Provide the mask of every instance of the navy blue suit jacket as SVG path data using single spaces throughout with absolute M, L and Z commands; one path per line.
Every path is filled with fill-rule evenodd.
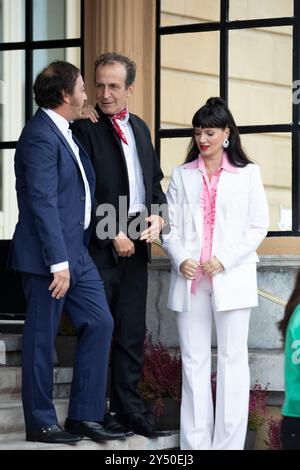
M 84 244 L 87 246 L 90 233 L 89 229 L 84 232 L 85 202 L 85 193 L 84 184 L 76 158 L 70 146 L 59 129 L 44 111 L 39 109 L 35 115 L 27 124 L 23 130 L 16 149 L 15 160 L 16 185 L 19 213 L 19 218 L 13 237 L 9 260 L 9 267 L 24 272 L 50 276 L 50 266 L 67 260 L 71 271 L 75 268 Z M 88 155 L 77 140 L 76 142 L 80 150 L 81 161 L 90 185 L 92 199 L 94 194 L 95 184 L 95 175 Z

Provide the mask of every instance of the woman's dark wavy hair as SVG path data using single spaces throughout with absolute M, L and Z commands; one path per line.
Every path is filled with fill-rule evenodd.
M 285 341 L 286 333 L 289 321 L 294 311 L 298 304 L 300 304 L 300 270 L 299 268 L 296 278 L 293 292 L 292 293 L 285 308 L 284 316 L 283 317 L 278 323 L 278 327 L 281 332 L 283 341 Z
M 72 95 L 74 91 L 75 85 L 80 72 L 78 68 L 72 64 L 62 61 L 54 61 L 45 68 L 36 78 L 33 89 L 37 105 L 44 108 L 54 109 L 63 104 L 64 99 L 63 95 L 63 91 L 68 94 Z
M 207 100 L 206 104 L 199 109 L 195 114 L 192 121 L 193 128 L 222 128 L 223 130 L 227 127 L 230 129 L 229 146 L 226 150 L 230 163 L 237 167 L 243 167 L 252 162 L 249 159 L 242 148 L 239 133 L 233 117 L 225 101 L 219 97 L 212 97 Z M 198 158 L 199 152 L 198 146 L 197 146 L 193 135 L 188 151 L 185 163 L 191 162 Z

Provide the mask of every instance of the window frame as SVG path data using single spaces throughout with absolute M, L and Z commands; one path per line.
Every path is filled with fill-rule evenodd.
M 81 54 L 81 72 L 84 76 L 84 0 L 80 0 L 81 19 L 80 20 L 80 37 L 75 39 L 43 40 L 33 41 L 33 0 L 26 0 L 25 7 L 25 41 L 21 42 L 4 43 L 0 43 L 0 51 L 7 51 L 20 50 L 25 51 L 25 123 L 33 116 L 33 55 L 35 50 L 42 49 L 50 49 L 75 47 L 80 48 Z M 25 301 L 21 286 L 21 278 L 19 274 L 6 269 L 7 259 L 11 241 L 4 239 L 0 239 L 0 270 L 1 284 L 2 288 L 1 293 L 6 293 L 2 297 L 0 313 L 0 323 L 1 331 L 22 331 L 22 324 L 24 323 Z M 17 141 L 0 141 L 0 150 L 16 149 Z M 0 211 L 0 220 L 3 216 L 3 211 Z M 13 313 L 4 313 L 6 312 L 15 312 Z M 10 329 L 3 329 L 4 327 Z
M 7 51 L 20 50 L 25 51 L 25 123 L 33 116 L 33 54 L 35 50 L 42 49 L 50 49 L 76 47 L 81 49 L 81 72 L 84 76 L 84 0 L 80 0 L 81 17 L 80 34 L 80 38 L 70 39 L 44 40 L 35 41 L 33 38 L 33 0 L 25 0 L 25 41 L 21 42 L 0 43 L 0 52 Z M 0 141 L 0 150 L 16 149 L 17 141 Z
M 160 160 L 161 146 L 161 139 L 191 137 L 193 128 L 161 129 L 161 37 L 167 35 L 205 32 L 210 31 L 220 31 L 219 80 L 220 86 L 219 95 L 228 102 L 228 92 L 229 76 L 228 72 L 229 56 L 229 31 L 256 28 L 262 28 L 289 26 L 293 27 L 292 40 L 292 51 L 293 55 L 292 72 L 292 79 L 293 83 L 300 79 L 300 4 L 299 0 L 293 0 L 294 16 L 290 17 L 238 20 L 230 21 L 229 11 L 230 7 L 230 0 L 220 0 L 220 21 L 169 26 L 161 26 L 161 0 L 156 0 L 156 61 L 155 100 L 155 145 L 157 154 Z M 267 133 L 287 133 L 291 134 L 292 158 L 292 231 L 269 231 L 268 236 L 300 236 L 300 104 L 292 103 L 292 122 L 284 124 L 275 124 L 238 126 L 240 134 Z

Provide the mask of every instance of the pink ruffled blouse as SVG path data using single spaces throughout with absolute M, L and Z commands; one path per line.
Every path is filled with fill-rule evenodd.
M 210 260 L 212 254 L 213 232 L 215 223 L 216 211 L 216 207 L 217 189 L 220 177 L 223 170 L 236 173 L 238 172 L 238 168 L 231 165 L 225 152 L 224 151 L 223 156 L 222 164 L 219 170 L 214 174 L 212 176 L 210 182 L 207 174 L 203 158 L 199 154 L 198 163 L 198 168 L 202 171 L 203 181 L 203 188 L 200 199 L 200 207 L 203 219 L 203 224 L 202 245 L 200 259 L 200 264 L 203 264 Z M 199 268 L 196 272 L 195 278 L 192 282 L 191 292 L 195 294 L 199 283 L 204 274 L 202 268 Z

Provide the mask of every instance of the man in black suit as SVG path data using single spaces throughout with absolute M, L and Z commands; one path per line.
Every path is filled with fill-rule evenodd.
M 96 228 L 90 246 L 90 253 L 103 279 L 108 300 L 115 322 L 111 356 L 110 411 L 115 412 L 115 416 L 107 413 L 104 423 L 109 429 L 121 430 L 125 428 L 146 436 L 155 436 L 154 420 L 144 410 L 143 402 L 138 391 L 138 384 L 142 374 L 143 360 L 143 348 L 146 326 L 145 318 L 147 286 L 147 264 L 151 259 L 151 242 L 158 238 L 165 223 L 161 210 L 153 211 L 153 205 L 166 207 L 166 199 L 160 184 L 163 177 L 152 143 L 148 127 L 139 117 L 128 112 L 127 107 L 128 99 L 133 92 L 136 70 L 136 65 L 128 57 L 113 53 L 106 53 L 97 58 L 95 65 L 95 81 L 98 121 L 85 120 L 77 121 L 72 128 L 74 133 L 90 155 L 96 175 L 95 210 L 97 214 L 95 221 Z

